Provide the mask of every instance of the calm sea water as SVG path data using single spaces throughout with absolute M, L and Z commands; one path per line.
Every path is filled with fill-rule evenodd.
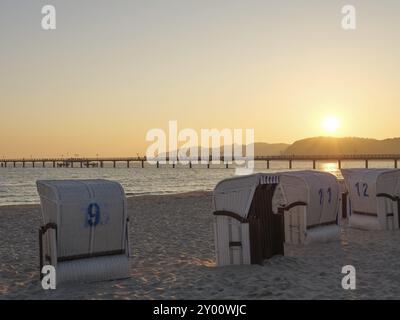
M 127 195 L 160 194 L 168 194 L 202 190 L 212 190 L 218 181 L 235 175 L 234 167 L 227 169 L 217 165 L 213 166 L 209 169 L 203 166 L 195 166 L 191 169 L 183 166 L 177 166 L 174 170 L 171 166 L 151 167 L 141 168 L 137 167 L 125 168 L 122 163 L 116 168 L 107 167 L 101 168 L 30 168 L 0 168 L 0 205 L 40 203 L 36 189 L 36 180 L 41 179 L 88 179 L 101 178 L 119 181 L 123 186 Z M 255 172 L 276 172 L 288 170 L 288 162 L 271 162 L 270 170 L 266 170 L 266 162 L 257 162 L 255 166 Z M 317 169 L 330 172 L 340 177 L 340 173 L 336 163 L 320 162 Z M 293 162 L 293 170 L 312 169 L 312 162 Z M 370 167 L 384 167 L 393 168 L 393 163 L 381 161 L 370 162 Z M 343 162 L 342 168 L 364 167 L 364 162 Z

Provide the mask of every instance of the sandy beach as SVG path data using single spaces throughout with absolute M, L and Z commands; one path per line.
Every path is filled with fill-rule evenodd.
M 368 299 L 389 299 L 400 298 L 400 232 L 382 231 L 365 231 L 342 228 L 341 241 L 300 247 L 285 247 L 286 256 L 277 256 L 267 261 L 264 265 L 215 267 L 211 192 L 195 192 L 175 195 L 130 197 L 128 201 L 131 220 L 130 228 L 132 257 L 131 262 L 131 279 L 93 283 L 83 283 L 63 285 L 52 291 L 44 291 L 38 280 L 38 228 L 41 224 L 40 205 L 0 206 L 0 299 Z M 353 264 L 357 271 L 357 290 L 347 292 L 341 288 L 342 265 Z

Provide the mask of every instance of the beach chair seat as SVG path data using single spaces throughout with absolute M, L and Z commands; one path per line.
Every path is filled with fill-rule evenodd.
M 99 281 L 129 277 L 129 237 L 128 226 L 129 222 L 125 194 L 123 188 L 119 183 L 100 179 L 94 180 L 37 180 L 37 187 L 41 201 L 43 224 L 39 231 L 40 263 L 40 271 L 45 264 L 49 264 L 55 267 L 57 284 L 64 282 L 77 281 Z

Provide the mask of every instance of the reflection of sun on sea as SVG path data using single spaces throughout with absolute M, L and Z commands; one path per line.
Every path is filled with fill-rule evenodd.
M 337 176 L 338 177 L 340 177 L 340 171 L 337 163 L 327 162 L 321 162 L 318 166 L 320 171 L 328 172 L 333 174 Z
M 336 133 L 340 126 L 340 122 L 339 120 L 340 119 L 335 116 L 329 115 L 324 118 L 322 122 L 322 127 L 325 132 L 331 134 Z M 318 166 L 319 170 L 331 173 L 339 177 L 341 176 L 340 170 L 337 162 L 320 162 Z

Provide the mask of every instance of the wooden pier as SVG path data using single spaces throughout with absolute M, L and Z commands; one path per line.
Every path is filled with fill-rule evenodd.
M 118 163 L 124 163 L 126 168 L 135 167 L 131 165 L 137 163 L 136 167 L 143 168 L 146 166 L 154 166 L 159 168 L 163 165 L 168 165 L 175 169 L 177 163 L 182 163 L 182 159 L 178 160 L 169 158 L 149 159 L 145 157 L 122 157 L 114 158 L 106 157 L 104 158 L 96 157 L 94 158 L 34 158 L 28 159 L 24 158 L 20 159 L 0 159 L 0 167 L 27 167 L 27 164 L 34 168 L 39 167 L 68 168 L 103 168 L 105 164 L 111 163 L 113 168 L 116 168 Z M 297 161 L 300 162 L 310 162 L 315 170 L 318 162 L 336 162 L 340 170 L 344 161 L 361 161 L 365 164 L 365 168 L 369 167 L 371 161 L 389 161 L 393 163 L 393 168 L 398 168 L 398 164 L 400 160 L 400 154 L 386 155 L 326 155 L 304 156 L 299 155 L 263 156 L 256 156 L 253 161 L 260 162 L 265 162 L 268 170 L 271 166 L 271 162 L 288 162 L 288 169 L 293 169 L 293 163 Z M 226 168 L 237 160 L 246 161 L 246 158 L 237 159 L 220 157 L 219 159 L 214 159 L 210 158 L 205 160 L 201 158 L 189 158 L 184 160 L 186 166 L 192 168 L 194 164 L 199 164 L 206 168 L 210 168 L 210 164 L 218 163 Z

